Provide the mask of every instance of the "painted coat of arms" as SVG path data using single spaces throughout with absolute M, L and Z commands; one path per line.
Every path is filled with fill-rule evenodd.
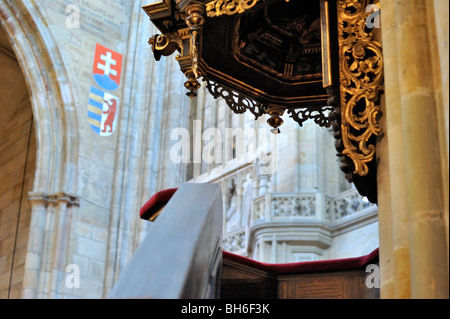
M 122 55 L 107 48 L 99 44 L 96 44 L 95 56 L 94 60 L 93 69 L 94 78 L 96 82 L 102 89 L 110 91 L 117 89 L 120 83 L 122 64 Z
M 89 99 L 87 112 L 89 125 L 99 136 L 111 136 L 117 127 L 117 120 L 119 109 L 119 98 L 106 91 L 111 91 L 116 90 L 119 86 L 121 77 L 122 61 L 122 55 L 99 44 L 96 44 L 95 57 L 93 67 L 93 73 L 94 79 L 99 88 L 91 86 L 89 94 Z
M 115 96 L 111 94 L 98 89 L 94 87 L 91 87 L 90 90 L 88 108 L 88 122 L 91 127 L 95 132 L 101 136 L 109 136 L 115 131 L 117 123 L 117 115 L 119 99 Z

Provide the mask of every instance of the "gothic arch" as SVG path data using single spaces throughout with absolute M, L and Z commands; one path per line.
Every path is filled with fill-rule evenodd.
M 48 27 L 42 21 L 44 20 L 38 7 L 33 1 L 16 1 L 0 0 L 0 19 L 5 31 L 9 36 L 14 50 L 25 77 L 29 92 L 36 126 L 37 152 L 36 168 L 33 191 L 38 196 L 46 198 L 58 194 L 70 194 L 72 198 L 77 192 L 76 154 L 78 153 L 78 133 L 73 94 L 68 83 L 68 76 L 56 45 Z
M 67 248 L 70 234 L 61 230 L 69 223 L 79 204 L 77 193 L 78 165 L 78 129 L 74 97 L 68 81 L 68 75 L 54 39 L 39 8 L 34 1 L 24 0 L 0 0 L 0 21 L 8 37 L 24 76 L 30 97 L 36 136 L 36 163 L 32 191 L 28 193 L 31 208 L 25 264 L 23 272 L 21 293 L 23 298 L 57 297 L 62 275 L 54 276 L 56 270 L 61 275 L 67 253 Z

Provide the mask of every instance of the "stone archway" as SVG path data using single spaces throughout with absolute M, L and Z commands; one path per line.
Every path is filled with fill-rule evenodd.
M 0 21 L 6 37 L 11 43 L 11 55 L 23 72 L 23 84 L 16 84 L 18 89 L 29 93 L 29 104 L 33 119 L 29 124 L 34 126 L 36 135 L 35 170 L 27 173 L 34 176 L 34 181 L 23 195 L 30 207 L 30 213 L 25 224 L 29 225 L 26 236 L 28 240 L 25 245 L 26 249 L 20 253 L 24 263 L 14 283 L 20 284 L 14 295 L 6 295 L 12 298 L 39 298 L 41 290 L 54 291 L 58 281 L 53 278 L 52 273 L 60 268 L 65 256 L 65 247 L 69 234 L 59 231 L 60 226 L 66 224 L 72 213 L 72 207 L 77 207 L 79 202 L 77 195 L 78 127 L 75 112 L 73 95 L 68 82 L 68 77 L 51 33 L 43 21 L 39 7 L 32 1 L 16 1 L 0 0 Z
M 0 68 L 2 72 L 0 79 L 0 202 L 0 264 L 4 267 L 0 267 L 0 298 L 16 298 L 21 296 L 21 292 L 23 277 L 31 211 L 27 193 L 32 190 L 36 160 L 36 137 L 30 98 L 22 71 L 6 34 L 0 28 Z

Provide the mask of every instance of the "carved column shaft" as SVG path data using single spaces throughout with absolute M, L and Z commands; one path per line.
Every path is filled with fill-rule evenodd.
M 390 271 L 392 280 L 392 290 L 388 293 L 389 290 L 382 293 L 382 297 L 401 298 L 410 298 L 411 294 L 410 283 L 410 249 L 407 222 L 408 218 L 407 213 L 405 175 L 402 125 L 400 120 L 402 117 L 400 107 L 400 85 L 398 75 L 398 57 L 392 49 L 396 47 L 398 39 L 395 31 L 394 14 L 394 2 L 388 1 L 383 4 L 382 24 L 383 26 L 383 47 L 388 48 L 384 55 L 385 64 L 386 84 L 385 88 L 386 92 L 386 103 L 388 106 L 388 111 L 385 116 L 385 131 L 388 137 L 386 142 L 387 146 L 385 150 L 388 158 L 382 157 L 382 160 L 387 164 L 385 171 L 390 171 L 389 177 L 390 197 L 388 202 L 389 216 L 386 222 L 393 225 L 388 233 L 391 238 L 392 244 L 392 248 L 390 257 L 392 264 L 392 271 Z M 382 267 L 386 257 L 381 257 Z M 385 215 L 385 211 L 380 209 L 380 214 Z M 390 214 L 395 211 L 395 216 Z M 379 235 L 385 237 L 385 233 Z
M 431 9 L 426 6 L 426 1 L 420 0 L 410 1 L 398 0 L 394 3 L 397 37 L 403 40 L 397 42 L 402 121 L 406 174 L 406 191 L 409 233 L 411 249 L 411 289 L 413 298 L 448 298 L 448 273 L 447 260 L 448 248 L 445 241 L 443 186 L 440 156 L 437 111 L 433 82 L 425 79 L 433 79 L 434 75 L 432 71 L 432 59 L 434 52 L 431 47 L 427 12 Z
M 408 1 L 404 0 L 389 1 L 382 1 L 383 46 L 387 72 L 386 95 L 386 131 L 387 145 L 380 157 L 380 170 L 377 180 L 382 181 L 384 176 L 390 180 L 383 187 L 379 186 L 380 201 L 391 203 L 380 208 L 380 234 L 381 296 L 385 298 L 448 298 L 448 235 L 445 222 L 446 208 L 445 178 L 443 178 L 442 151 L 440 141 L 440 129 L 439 124 L 436 79 L 439 75 L 434 72 L 436 44 L 433 39 L 436 31 L 435 26 L 429 19 L 435 3 L 425 0 Z

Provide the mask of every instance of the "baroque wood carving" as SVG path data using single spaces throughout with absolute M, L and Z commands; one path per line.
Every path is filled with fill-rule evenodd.
M 206 11 L 208 17 L 214 17 L 219 16 L 224 14 L 227 15 L 239 14 L 244 12 L 254 7 L 260 0 L 215 0 L 206 4 Z
M 368 164 L 374 160 L 376 150 L 374 137 L 381 133 L 379 119 L 381 115 L 380 104 L 380 97 L 383 87 L 383 60 L 381 43 L 375 39 L 374 28 L 370 28 L 367 22 L 373 12 L 365 10 L 371 2 L 365 0 L 338 0 L 337 4 L 340 71 L 340 126 L 341 132 L 342 154 L 350 158 L 353 164 L 353 175 L 366 176 L 369 172 Z
M 374 0 L 316 0 L 312 1 L 274 0 L 163 0 L 159 3 L 143 7 L 162 34 L 149 39 L 156 59 L 178 51 L 177 59 L 181 70 L 189 80 L 185 82 L 189 97 L 194 97 L 200 85 L 198 79 L 202 78 L 213 97 L 221 97 L 234 112 L 242 113 L 248 110 L 257 118 L 265 114 L 271 116 L 267 121 L 274 134 L 280 133 L 278 127 L 283 124 L 282 114 L 287 114 L 301 126 L 306 120 L 311 119 L 321 126 L 332 127 L 341 167 L 349 182 L 354 182 L 361 195 L 367 196 L 372 203 L 376 203 L 376 139 L 382 133 L 379 123 L 381 114 L 380 99 L 383 89 L 383 64 L 382 47 L 378 39 L 378 26 L 370 20 L 380 14 Z

